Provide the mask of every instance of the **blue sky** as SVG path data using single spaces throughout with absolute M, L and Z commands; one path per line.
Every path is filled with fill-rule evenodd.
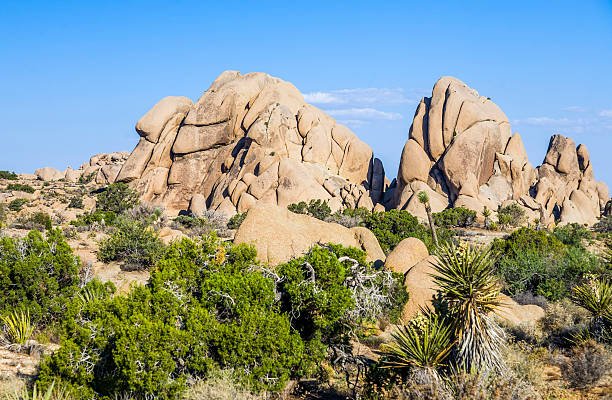
M 310 101 L 346 123 L 382 158 L 388 175 L 394 178 L 418 99 L 429 92 L 439 76 L 454 75 L 497 103 L 510 119 L 513 131 L 521 133 L 533 166 L 542 163 L 550 135 L 561 132 L 588 146 L 597 178 L 612 183 L 612 1 L 581 1 L 443 2 L 406 1 L 368 2 L 309 2 L 104 1 L 5 2 L 0 10 L 0 168 L 29 173 L 41 166 L 76 167 L 95 153 L 132 149 L 138 138 L 134 130 L 135 121 L 160 99 L 168 95 L 183 95 L 196 100 L 223 70 L 262 71 L 294 83 Z

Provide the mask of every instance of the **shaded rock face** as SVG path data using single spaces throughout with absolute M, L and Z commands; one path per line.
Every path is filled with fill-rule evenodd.
M 608 188 L 603 182 L 594 182 L 588 151 L 583 144 L 576 148 L 573 141 L 558 135 L 553 135 L 543 165 L 535 169 L 530 164 L 520 135 L 511 133 L 509 121 L 501 109 L 488 98 L 482 96 L 456 78 L 443 77 L 434 86 L 431 97 L 422 99 L 417 108 L 408 140 L 402 152 L 396 185 L 389 205 L 394 208 L 405 209 L 424 219 L 424 209 L 418 203 L 417 194 L 421 191 L 428 192 L 434 213 L 450 206 L 461 206 L 480 212 L 486 207 L 491 210 L 515 202 L 525 209 L 529 219 L 540 218 L 543 222 L 552 221 L 553 217 L 560 218 L 562 223 L 574 222 L 592 224 L 601 213 L 609 197 Z
M 117 176 L 117 181 L 130 182 L 141 194 L 145 200 L 166 205 L 168 210 L 187 210 L 193 196 L 197 195 L 199 204 L 203 195 L 206 209 L 232 214 L 245 211 L 257 204 L 273 204 L 283 206 L 296 202 L 317 199 L 327 200 L 332 208 L 363 206 L 370 208 L 381 201 L 386 185 L 382 163 L 373 157 L 371 148 L 355 136 L 351 131 L 317 108 L 306 103 L 301 94 L 293 85 L 263 73 L 251 73 L 244 75 L 234 71 L 226 71 L 219 76 L 195 104 L 183 97 L 166 97 L 154 106 L 137 124 L 136 129 L 142 138 Z

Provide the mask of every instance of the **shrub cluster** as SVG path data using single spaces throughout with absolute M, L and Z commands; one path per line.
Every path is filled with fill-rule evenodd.
M 7 185 L 7 190 L 19 191 L 27 193 L 34 193 L 35 189 L 31 186 L 27 184 L 13 183 L 11 183 Z
M 17 212 L 22 210 L 23 206 L 29 201 L 26 199 L 19 198 L 11 201 L 8 206 L 9 210 Z
M 83 208 L 84 206 L 82 197 L 78 196 L 73 196 L 75 197 L 71 197 L 69 202 L 68 204 L 68 208 L 84 209 Z
M 419 223 L 417 218 L 404 210 L 391 210 L 386 212 L 374 213 L 366 216 L 364 220 L 363 225 L 372 231 L 378 240 L 384 252 L 388 254 L 400 241 L 408 237 L 415 237 L 423 241 L 430 250 L 433 249 L 433 241 L 430 229 L 424 225 Z M 453 231 L 443 228 L 437 230 L 437 234 L 440 241 L 450 241 L 454 235 Z
M 240 213 L 236 214 L 230 218 L 227 225 L 229 229 L 238 229 L 246 217 L 247 213 L 243 212 L 244 213 Z
M 567 296 L 571 288 L 582 282 L 584 278 L 590 274 L 606 273 L 608 269 L 599 258 L 588 252 L 582 245 L 572 245 L 581 234 L 577 233 L 571 233 L 573 228 L 559 229 L 555 235 L 545 231 L 537 231 L 531 228 L 524 227 L 515 231 L 502 240 L 496 239 L 493 244 L 493 249 L 497 251 L 500 257 L 496 265 L 497 274 L 504 280 L 504 289 L 511 295 L 528 292 L 543 296 L 549 300 L 557 300 Z M 571 244 L 565 245 L 558 237 Z
M 76 299 L 70 304 L 63 326 L 61 348 L 42 363 L 40 376 L 42 384 L 48 385 L 57 378 L 80 390 L 84 398 L 128 392 L 137 397 L 177 398 L 184 388 L 187 377 L 204 378 L 214 370 L 231 369 L 254 390 L 281 390 L 289 379 L 309 374 L 327 354 L 327 348 L 333 345 L 350 349 L 348 331 L 357 329 L 363 319 L 380 317 L 379 313 L 399 310 L 407 297 L 399 276 L 374 271 L 365 263 L 363 251 L 335 246 L 313 248 L 308 255 L 280 266 L 273 271 L 258 265 L 253 247 L 222 242 L 213 235 L 194 241 L 187 239 L 169 246 L 157 264 L 147 285 L 134 288 L 128 295 L 94 302 L 84 302 Z
M 139 203 L 139 198 L 137 193 L 126 184 L 122 182 L 114 183 L 105 188 L 106 189 L 97 195 L 96 206 L 96 211 L 111 211 L 116 214 L 120 214 L 129 209 L 135 206 Z
M 164 245 L 154 230 L 149 228 L 147 223 L 127 217 L 119 217 L 115 222 L 114 230 L 108 238 L 102 240 L 99 244 L 99 249 L 97 255 L 98 259 L 103 262 L 118 261 L 123 262 L 126 269 L 135 270 L 142 270 L 152 267 L 161 256 L 163 252 Z
M 26 229 L 30 230 L 35 229 L 41 231 L 48 230 L 52 230 L 53 222 L 50 216 L 44 212 L 40 211 L 33 214 L 19 218 L 15 222 L 12 226 L 21 229 Z
M 324 221 L 328 219 L 332 215 L 331 210 L 326 201 L 318 200 L 311 200 L 308 204 L 302 201 L 296 204 L 291 204 L 288 206 L 288 210 L 295 213 L 300 214 L 305 214 Z
M 472 210 L 461 207 L 447 208 L 441 212 L 433 214 L 434 222 L 437 227 L 449 228 L 454 227 L 469 227 L 473 225 L 476 219 L 476 212 Z
M 498 224 L 503 228 L 509 227 L 507 226 L 517 227 L 521 225 L 526 222 L 525 210 L 515 203 L 512 203 L 504 207 L 500 207 L 498 210 Z
M 5 314 L 16 309 L 28 310 L 32 319 L 40 324 L 45 324 L 63 316 L 68 300 L 73 297 L 79 282 L 79 272 L 80 262 L 62 236 L 59 230 L 50 230 L 45 237 L 37 231 L 32 231 L 23 239 L 4 237 L 0 238 L 0 301 L 0 313 Z
M 16 180 L 18 179 L 18 175 L 14 172 L 10 172 L 5 170 L 0 170 L 0 179 L 12 180 Z

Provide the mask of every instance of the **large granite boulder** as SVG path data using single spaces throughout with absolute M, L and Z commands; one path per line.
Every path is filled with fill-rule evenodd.
M 326 200 L 336 208 L 362 206 L 372 209 L 376 203 L 380 203 L 385 189 L 384 170 L 380 161 L 374 158 L 371 148 L 355 136 L 352 132 L 319 109 L 306 103 L 300 92 L 291 84 L 263 73 L 251 73 L 243 75 L 235 71 L 226 71 L 219 76 L 195 104 L 183 97 L 167 97 L 154 106 L 135 126 L 141 139 L 115 180 L 132 183 L 146 201 L 164 204 L 170 213 L 187 209 L 193 196 L 204 197 L 206 210 L 221 212 L 229 215 L 245 211 L 258 204 L 271 204 L 285 206 L 292 203 L 314 199 Z
M 335 223 L 328 223 L 306 215 L 291 213 L 287 208 L 265 203 L 251 208 L 236 233 L 234 240 L 235 244 L 245 243 L 255 246 L 260 261 L 274 265 L 286 262 L 293 258 L 303 256 L 313 245 L 331 243 L 354 247 L 364 250 L 367 254 L 367 260 L 380 265 L 385 262 L 385 256 L 374 234 L 365 228 L 359 227 L 350 229 Z

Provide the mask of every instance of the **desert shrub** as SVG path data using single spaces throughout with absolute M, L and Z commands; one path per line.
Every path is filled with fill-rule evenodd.
M 53 222 L 50 216 L 44 212 L 40 211 L 33 214 L 27 216 L 23 216 L 17 219 L 12 226 L 22 229 L 34 229 L 42 231 L 52 229 Z
M 244 213 L 240 213 L 236 214 L 230 218 L 227 225 L 229 229 L 238 229 L 246 217 L 247 212 L 242 212 Z
M 341 354 L 350 352 L 349 333 L 365 320 L 377 320 L 385 315 L 393 321 L 398 321 L 403 304 L 407 301 L 408 296 L 403 285 L 403 276 L 387 271 L 375 271 L 365 262 L 365 252 L 352 248 L 344 248 L 338 245 L 329 245 L 325 247 L 314 247 L 304 256 L 277 267 L 279 290 L 281 294 L 281 309 L 291 316 L 292 325 L 300 334 L 305 343 L 305 355 L 302 365 L 307 370 L 311 370 L 323 359 L 328 347 Z
M 72 196 L 68 204 L 68 208 L 84 209 L 83 208 L 84 206 L 82 197 L 78 196 L 74 196 L 73 198 Z
M 583 240 L 590 240 L 592 237 L 592 233 L 584 226 L 576 223 L 572 223 L 561 227 L 555 227 L 552 235 L 557 239 L 564 244 L 568 246 L 579 247 L 583 247 Z
M 237 246 L 221 242 L 212 235 L 195 242 L 187 239 L 171 245 L 152 273 L 149 283 L 144 287 L 137 287 L 125 297 L 119 296 L 94 304 L 72 303 L 65 324 L 61 348 L 41 365 L 41 382 L 46 383 L 58 377 L 75 386 L 82 386 L 89 394 L 108 395 L 129 392 L 136 396 L 154 395 L 159 398 L 176 398 L 184 388 L 186 377 L 203 378 L 218 368 L 231 369 L 254 390 L 281 390 L 289 378 L 297 374 L 303 353 L 303 344 L 298 334 L 292 329 L 288 314 L 280 312 L 275 295 L 275 282 L 256 268 L 255 251 L 246 245 Z M 79 361 L 87 356 L 87 365 Z
M 546 310 L 548 306 L 548 302 L 545 297 L 539 295 L 535 295 L 530 292 L 524 292 L 516 294 L 512 297 L 514 301 L 521 305 L 536 305 Z
M 167 221 L 167 218 L 164 212 L 164 208 L 145 202 L 144 203 L 140 203 L 129 209 L 124 211 L 123 214 L 127 218 L 141 222 L 148 226 L 152 226 L 156 229 L 160 228 L 166 225 Z
M 603 345 L 592 340 L 588 340 L 578 345 L 571 350 L 567 358 L 561 362 L 561 371 L 564 379 L 568 381 L 573 387 L 582 388 L 589 387 L 596 383 L 605 375 L 607 374 L 612 366 L 612 360 L 610 354 Z
M 498 210 L 498 221 L 500 225 L 504 227 L 508 226 L 517 227 L 521 225 L 526 222 L 525 210 L 516 203 L 512 203 L 504 207 L 500 207 Z
M 607 234 L 612 232 L 612 215 L 608 215 L 610 216 L 603 217 L 595 224 L 592 226 L 593 231 L 600 233 Z
M 117 215 L 114 211 L 97 211 L 78 215 L 76 220 L 70 221 L 70 225 L 78 227 L 89 227 L 94 224 L 97 224 L 107 226 L 112 226 L 115 222 Z
M 363 225 L 372 231 L 378 240 L 384 252 L 388 254 L 400 241 L 408 237 L 415 237 L 423 241 L 431 251 L 434 247 L 430 229 L 424 225 L 419 223 L 417 218 L 404 210 L 391 210 L 386 212 L 374 213 L 365 217 Z M 442 228 L 437 230 L 437 234 L 440 241 L 450 241 L 455 234 L 447 229 Z
M 117 214 L 120 214 L 129 209 L 135 206 L 139 203 L 139 198 L 137 193 L 126 184 L 122 182 L 114 183 L 110 185 L 102 192 L 97 195 L 96 206 L 96 211 L 111 211 Z
M 302 201 L 296 204 L 291 204 L 288 206 L 288 210 L 295 213 L 302 214 L 306 214 L 318 219 L 325 221 L 331 216 L 331 210 L 326 201 L 323 201 L 319 199 L 314 200 L 310 200 L 308 204 Z
M 454 227 L 469 227 L 473 225 L 476 219 L 476 212 L 472 210 L 461 207 L 455 207 L 446 209 L 438 213 L 433 213 L 434 222 L 437 227 L 449 228 Z
M 27 184 L 13 183 L 11 183 L 7 185 L 7 190 L 19 191 L 27 193 L 34 193 L 35 189 L 31 186 Z
M 178 215 L 173 221 L 173 226 L 176 228 L 186 228 L 190 230 L 193 235 L 199 236 L 205 234 L 207 234 L 212 231 L 216 232 L 219 236 L 226 237 L 230 234 L 227 231 L 228 225 L 228 221 L 224 214 L 209 210 L 205 212 L 200 216 L 188 215 Z
M 9 210 L 17 212 L 22 210 L 23 206 L 29 201 L 26 199 L 19 198 L 11 201 L 8 206 Z
M 40 324 L 45 324 L 57 319 L 63 313 L 68 299 L 72 298 L 77 289 L 79 278 L 78 274 L 80 265 L 79 259 L 73 255 L 71 248 L 62 236 L 59 230 L 49 230 L 45 238 L 37 231 L 32 231 L 23 239 L 4 237 L 0 238 L 0 301 L 0 313 L 16 310 L 29 310 L 32 320 Z
M 183 395 L 182 398 L 186 400 L 198 400 L 202 399 L 213 400 L 268 400 L 271 396 L 267 393 L 252 393 L 248 386 L 238 378 L 233 370 L 229 369 L 223 370 L 212 370 L 207 379 L 198 380 L 197 382 L 189 387 Z
M 341 211 L 336 212 L 331 215 L 327 220 L 329 222 L 337 223 L 346 227 L 350 228 L 363 225 L 364 219 L 373 213 L 371 211 L 362 207 L 357 208 L 346 208 Z
M 496 239 L 491 247 L 501 256 L 496 264 L 496 272 L 504 281 L 504 289 L 512 296 L 520 293 L 529 292 L 544 297 L 549 300 L 557 300 L 568 295 L 571 288 L 580 283 L 589 274 L 605 273 L 607 268 L 600 259 L 587 251 L 582 245 L 576 246 L 566 246 L 554 235 L 546 231 L 537 231 L 530 228 L 522 227 L 501 240 Z M 562 238 L 567 239 L 563 233 Z
M 115 229 L 108 238 L 104 239 L 100 242 L 97 257 L 101 262 L 121 261 L 127 269 L 143 270 L 152 267 L 162 254 L 163 250 L 163 243 L 154 230 L 148 229 L 148 225 L 144 222 L 124 217 L 119 217 L 115 223 Z
M 5 204 L 4 203 L 0 203 L 0 229 L 2 229 L 6 223 L 7 217 L 7 208 Z
M 82 174 L 79 178 L 78 183 L 81 184 L 85 184 L 89 183 L 93 181 L 97 174 L 97 171 L 95 171 L 87 175 Z
M 0 179 L 12 180 L 16 180 L 18 179 L 18 175 L 14 172 L 10 172 L 5 170 L 1 170 L 0 173 Z

